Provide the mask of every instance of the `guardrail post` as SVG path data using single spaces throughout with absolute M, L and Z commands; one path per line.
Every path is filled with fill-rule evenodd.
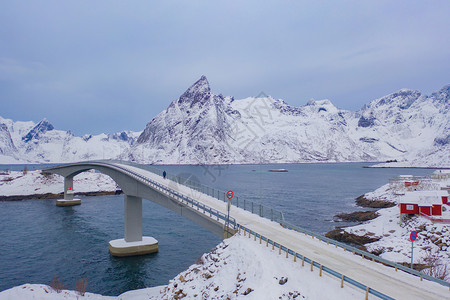
M 289 249 L 286 248 L 286 258 L 288 258 Z
M 367 287 L 366 286 L 365 300 L 368 300 L 369 290 L 371 288 Z
M 260 235 L 259 242 L 261 245 L 262 241 L 262 236 Z
M 271 221 L 273 221 L 273 209 L 271 209 Z
M 238 234 L 240 234 L 241 225 L 239 225 L 238 228 Z
M 297 253 L 295 251 L 294 256 L 294 262 L 296 262 L 297 257 Z
M 341 280 L 341 288 L 345 287 L 344 286 L 344 277 L 346 276 L 342 275 Z
M 256 241 L 256 237 L 257 233 L 255 231 L 254 233 L 254 241 Z
M 254 213 L 253 208 L 253 204 L 255 203 L 251 202 L 251 212 Z
M 244 227 L 244 238 L 246 235 L 246 229 Z
M 305 258 L 303 254 L 302 259 L 302 268 L 304 265 Z
M 395 267 L 395 271 L 397 271 L 397 267 Z
M 279 255 L 281 255 L 281 248 L 282 248 L 281 244 L 279 244 Z
M 275 247 L 274 242 L 274 241 L 272 241 L 272 250 L 274 250 L 274 245 Z
M 324 266 L 320 265 L 320 270 L 319 275 L 321 278 L 322 275 L 322 271 L 323 267 Z
M 311 260 L 311 273 L 313 270 L 313 263 L 315 262 Z

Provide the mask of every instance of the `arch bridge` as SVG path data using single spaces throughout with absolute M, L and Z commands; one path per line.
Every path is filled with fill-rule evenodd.
M 142 235 L 142 198 L 147 199 L 169 209 L 209 230 L 220 237 L 227 237 L 235 234 L 236 220 L 227 214 L 206 205 L 179 191 L 179 185 L 170 187 L 167 180 L 147 170 L 134 166 L 122 163 L 116 163 L 104 161 L 92 161 L 67 164 L 45 169 L 44 172 L 60 175 L 64 177 L 64 199 L 58 200 L 59 206 L 65 206 L 81 204 L 81 200 L 74 198 L 73 177 L 81 173 L 93 169 L 109 176 L 114 180 L 124 193 L 124 239 L 110 241 L 109 246 L 110 253 L 117 256 L 124 256 L 144 254 L 158 251 L 157 240 Z

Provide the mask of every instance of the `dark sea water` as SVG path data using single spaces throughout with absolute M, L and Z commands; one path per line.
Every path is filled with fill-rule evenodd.
M 216 246 L 221 240 L 201 227 L 166 209 L 143 199 L 143 235 L 155 237 L 159 242 L 159 253 L 144 256 L 121 258 L 112 257 L 108 251 L 108 241 L 123 237 L 123 195 L 112 196 L 82 197 L 82 205 L 73 207 L 55 207 L 55 200 L 29 200 L 9 202 L 0 202 L 0 291 L 25 283 L 50 283 L 55 275 L 59 276 L 66 288 L 74 289 L 77 279 L 88 278 L 87 291 L 107 295 L 117 295 L 128 290 L 165 284 L 177 274 L 195 262 L 203 254 Z M 333 221 L 333 216 L 339 212 L 348 212 L 361 209 L 354 206 L 354 199 L 361 194 L 371 191 L 388 182 L 389 178 L 403 174 L 420 175 L 430 175 L 434 170 L 420 169 L 377 169 L 361 168 L 367 164 L 353 163 L 332 164 L 239 165 L 225 166 L 157 166 L 171 174 L 184 176 L 210 186 L 224 190 L 231 190 L 240 198 L 259 202 L 284 212 L 286 220 L 294 224 L 322 234 L 342 224 Z M 0 169 L 22 170 L 23 166 L 0 166 Z M 289 169 L 286 173 L 267 171 L 280 168 Z M 29 170 L 39 167 L 28 165 Z

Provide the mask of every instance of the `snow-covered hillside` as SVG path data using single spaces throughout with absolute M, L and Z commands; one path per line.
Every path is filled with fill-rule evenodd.
M 339 109 L 328 100 L 310 100 L 305 106 L 293 107 L 281 100 L 273 98 L 262 93 L 258 96 L 237 100 L 212 93 L 207 77 L 203 76 L 150 122 L 142 133 L 124 131 L 118 134 L 76 137 L 69 132 L 57 130 L 45 119 L 37 124 L 30 122 L 15 122 L 0 117 L 0 163 L 25 162 L 62 162 L 106 158 L 118 158 L 142 163 L 181 164 L 273 163 L 375 161 L 397 160 L 399 162 L 386 166 L 401 166 L 450 167 L 450 123 L 449 112 L 450 84 L 428 97 L 417 91 L 404 89 L 371 102 L 356 112 Z
M 275 99 L 264 94 L 239 100 L 214 94 L 211 90 L 207 79 L 203 76 L 165 110 L 150 121 L 136 143 L 120 158 L 149 163 L 183 163 L 192 164 L 317 162 L 374 161 L 396 160 L 417 166 L 429 166 L 450 167 L 449 103 L 450 93 L 450 84 L 428 97 L 419 92 L 404 89 L 371 102 L 356 112 L 339 109 L 328 100 L 310 101 L 304 106 L 298 107 L 290 106 L 282 100 Z
M 85 160 L 116 158 L 123 152 L 129 149 L 141 132 L 122 131 L 118 133 L 112 134 L 87 135 L 80 137 L 75 136 L 69 131 L 56 130 L 48 120 L 44 119 L 37 124 L 33 122 L 15 122 L 9 119 L 0 118 L 0 163 L 26 163 L 33 162 L 37 163 L 54 162 L 69 162 Z

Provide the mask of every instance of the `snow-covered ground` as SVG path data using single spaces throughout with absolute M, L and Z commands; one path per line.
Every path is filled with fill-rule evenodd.
M 64 189 L 63 177 L 58 175 L 42 175 L 40 170 L 24 172 L 20 171 L 0 172 L 0 196 L 32 195 L 39 194 L 45 194 L 50 193 L 55 194 L 62 193 Z M 109 176 L 91 171 L 86 171 L 74 177 L 74 189 L 75 193 L 80 192 L 99 192 L 116 191 L 116 184 Z
M 251 299 L 362 299 L 364 295 L 363 291 L 358 290 L 351 286 L 347 285 L 340 287 L 340 280 L 331 277 L 325 273 L 320 277 L 317 268 L 312 273 L 308 264 L 303 267 L 301 261 L 293 262 L 292 255 L 288 258 L 278 254 L 278 250 L 274 250 L 258 242 L 240 235 L 236 235 L 221 243 L 209 253 L 204 254 L 200 260 L 185 271 L 179 274 L 165 286 L 127 292 L 116 297 L 109 297 L 87 293 L 85 297 L 89 299 L 121 299 L 125 300 L 150 299 L 181 299 L 184 295 L 184 299 L 234 299 L 238 298 Z M 64 291 L 58 293 L 50 287 L 45 285 L 26 284 L 4 291 L 0 293 L 0 300 L 13 299 L 78 299 L 79 295 L 74 291 Z
M 86 292 L 82 297 L 79 292 L 70 290 L 62 290 L 58 291 L 47 285 L 39 284 L 26 284 L 19 286 L 0 292 L 0 300 L 16 300 L 21 299 L 38 300 L 43 299 L 47 300 L 74 299 L 105 300 L 115 299 L 126 300 L 151 299 L 158 299 L 160 294 L 161 287 L 148 288 L 126 292 L 118 296 L 119 297 L 105 296 Z
M 399 205 L 382 209 L 378 211 L 380 216 L 374 219 L 359 225 L 345 228 L 346 232 L 362 236 L 365 235 L 380 238 L 378 241 L 371 243 L 365 245 L 369 252 L 375 251 L 383 258 L 397 262 L 411 263 L 411 242 L 409 238 L 411 231 L 418 231 L 418 239 L 414 242 L 413 259 L 414 264 L 428 264 L 427 260 L 435 260 L 436 263 L 447 267 L 447 273 L 450 273 L 450 224 L 438 223 L 434 223 L 422 216 L 416 216 L 409 218 L 401 219 Z M 366 199 L 373 200 L 385 200 L 394 202 L 398 204 L 413 193 L 423 193 L 423 191 L 435 191 L 450 185 L 450 179 L 442 180 L 426 180 L 424 185 L 419 184 L 417 189 L 422 191 L 413 191 L 408 193 L 406 188 L 400 184 L 393 183 L 384 185 L 376 190 L 364 195 Z M 443 204 L 442 218 L 450 219 L 450 206 Z M 450 274 L 447 275 L 446 280 L 450 280 Z

